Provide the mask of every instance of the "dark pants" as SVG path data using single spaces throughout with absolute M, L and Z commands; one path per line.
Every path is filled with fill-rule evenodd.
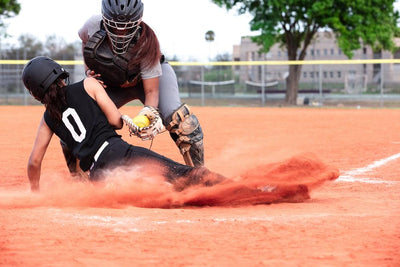
M 131 145 L 120 138 L 112 138 L 106 141 L 110 142 L 94 163 L 90 170 L 90 180 L 95 181 L 100 180 L 105 177 L 105 170 L 111 170 L 118 167 L 152 166 L 156 166 L 160 168 L 161 174 L 165 177 L 166 181 L 176 185 L 176 189 L 180 191 L 191 185 L 201 184 L 206 186 L 210 186 L 220 182 L 226 178 L 221 175 L 209 171 L 206 167 L 192 167 L 178 163 L 155 152 L 145 148 Z

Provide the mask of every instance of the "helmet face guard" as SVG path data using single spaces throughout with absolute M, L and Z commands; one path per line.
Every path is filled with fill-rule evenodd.
M 137 32 L 140 28 L 140 24 L 142 20 L 140 19 L 136 21 L 124 22 L 116 22 L 112 20 L 108 19 L 103 15 L 103 20 L 105 27 L 107 33 L 111 42 L 113 51 L 117 54 L 124 54 L 127 50 L 131 41 L 134 37 Z

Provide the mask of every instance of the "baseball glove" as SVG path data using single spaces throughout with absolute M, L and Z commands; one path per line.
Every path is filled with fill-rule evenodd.
M 122 115 L 122 119 L 128 127 L 129 129 L 130 135 L 137 135 L 137 134 L 139 130 L 139 128 L 128 115 Z
M 139 113 L 138 115 L 142 115 L 147 116 L 150 122 L 149 126 L 143 127 L 142 128 L 137 126 L 129 116 L 125 115 L 122 116 L 122 118 L 128 127 L 129 127 L 130 133 L 137 136 L 143 140 L 150 140 L 154 138 L 158 133 L 163 132 L 165 128 L 162 122 L 162 120 L 158 111 L 156 108 L 149 106 L 145 106 Z

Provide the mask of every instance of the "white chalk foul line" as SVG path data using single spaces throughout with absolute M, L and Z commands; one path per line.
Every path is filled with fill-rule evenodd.
M 392 161 L 396 160 L 400 158 L 400 153 L 398 153 L 383 159 L 375 161 L 375 162 L 364 167 L 359 168 L 348 171 L 343 172 L 336 181 L 347 182 L 360 182 L 376 184 L 389 184 L 400 183 L 397 181 L 386 181 L 377 179 L 369 178 L 356 178 L 356 176 L 362 175 L 386 164 Z

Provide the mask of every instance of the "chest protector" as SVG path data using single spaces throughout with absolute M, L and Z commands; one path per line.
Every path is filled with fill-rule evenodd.
M 131 49 L 130 49 L 125 53 L 121 55 L 117 55 L 113 53 L 107 39 L 106 30 L 99 30 L 90 37 L 84 48 L 83 53 L 84 59 L 87 66 L 96 73 L 101 74 L 101 78 L 107 86 L 118 87 L 125 83 L 126 81 L 131 82 L 135 79 L 140 80 L 140 66 L 131 66 L 134 64 L 129 64 L 130 60 L 136 56 L 130 53 Z M 134 45 L 134 41 L 130 46 L 130 47 Z

